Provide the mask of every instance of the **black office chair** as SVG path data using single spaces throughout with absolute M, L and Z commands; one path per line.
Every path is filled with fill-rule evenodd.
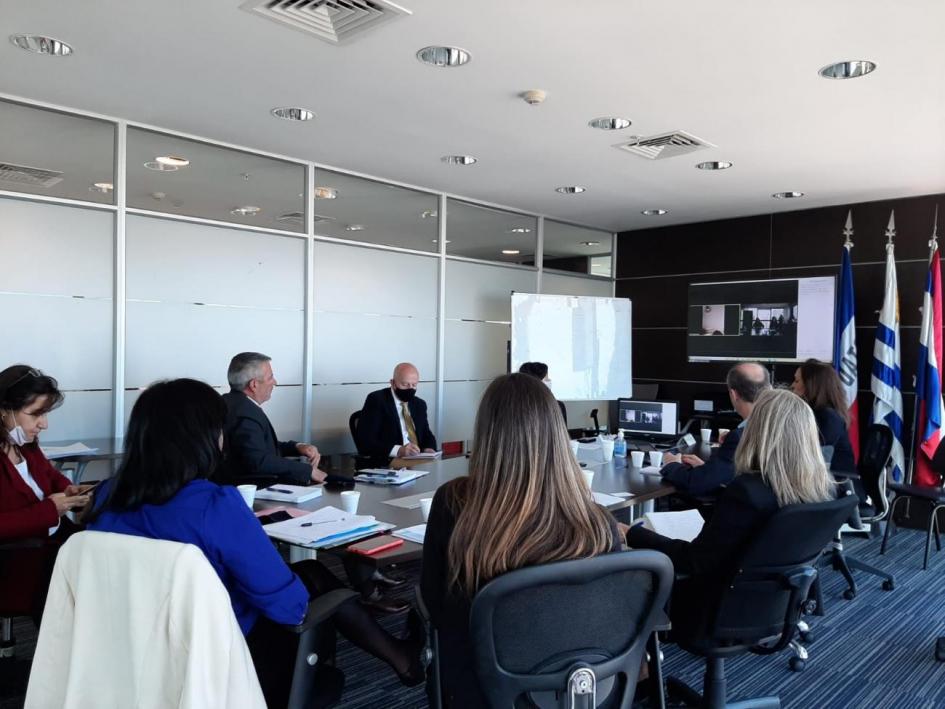
M 938 519 L 939 510 L 945 509 L 945 476 L 943 482 L 941 486 L 927 487 L 908 484 L 889 483 L 888 488 L 893 491 L 896 495 L 891 505 L 881 547 L 880 554 L 885 554 L 890 533 L 890 529 L 897 531 L 894 519 L 894 514 L 897 507 L 903 501 L 915 500 L 927 505 L 931 508 L 928 518 L 926 540 L 924 551 L 923 570 L 927 570 L 931 542 L 934 535 L 937 551 L 941 551 L 941 541 L 939 536 Z M 940 474 L 945 473 L 945 445 L 940 444 L 936 451 L 931 463 L 932 470 Z
M 673 638 L 682 649 L 707 659 L 703 694 L 699 694 L 678 680 L 671 678 L 667 681 L 668 694 L 683 700 L 689 706 L 702 706 L 711 708 L 774 709 L 781 706 L 777 696 L 726 703 L 725 658 L 748 653 L 773 655 L 792 644 L 802 612 L 813 603 L 806 600 L 817 573 L 813 565 L 829 542 L 857 505 L 857 497 L 852 495 L 822 503 L 787 506 L 775 513 L 737 563 L 735 572 L 716 598 L 705 598 L 706 610 L 703 625 L 691 628 L 673 627 Z
M 580 696 L 591 706 L 631 707 L 644 652 L 655 630 L 666 629 L 664 610 L 673 582 L 673 565 L 663 553 L 648 551 L 631 551 L 519 569 L 498 577 L 481 589 L 473 600 L 470 618 L 470 630 L 476 676 L 490 707 L 533 706 L 544 708 L 573 707 Z M 650 645 L 655 651 L 654 662 L 659 663 L 658 646 Z
M 357 432 L 359 420 L 362 412 L 359 410 L 352 413 L 349 418 L 349 429 L 353 440 L 360 453 L 360 451 Z

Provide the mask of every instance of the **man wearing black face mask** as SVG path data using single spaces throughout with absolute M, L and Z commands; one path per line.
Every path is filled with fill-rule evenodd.
M 427 404 L 416 396 L 419 374 L 417 368 L 408 362 L 396 365 L 389 388 L 375 391 L 368 395 L 363 406 L 357 428 L 357 447 L 361 454 L 378 458 L 407 456 L 421 452 L 433 452 L 437 446 L 436 440 L 430 429 L 427 417 Z

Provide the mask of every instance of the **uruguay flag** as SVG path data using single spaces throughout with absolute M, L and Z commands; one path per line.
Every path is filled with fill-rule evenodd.
M 903 402 L 901 390 L 899 311 L 897 281 L 893 246 L 891 242 L 887 247 L 884 299 L 875 336 L 871 382 L 871 390 L 874 395 L 873 413 L 872 418 L 873 422 L 888 426 L 893 432 L 894 437 L 891 455 L 893 463 L 893 479 L 898 482 L 902 481 L 905 464 L 902 442 L 903 422 Z
M 919 358 L 916 383 L 916 395 L 918 399 L 918 416 L 916 424 L 917 447 L 914 465 L 913 484 L 938 487 L 941 483 L 940 476 L 931 470 L 930 462 L 938 447 L 941 436 L 943 408 L 941 379 L 942 363 L 942 286 L 939 253 L 936 241 L 933 248 L 923 301 L 922 311 L 923 315 L 920 335 Z
M 834 341 L 834 357 L 833 366 L 837 371 L 843 387 L 850 421 L 848 431 L 855 459 L 859 459 L 859 449 L 857 355 L 855 335 L 854 290 L 850 251 L 852 243 L 844 244 L 840 273 L 839 294 L 836 311 Z M 851 232 L 849 216 L 846 229 Z

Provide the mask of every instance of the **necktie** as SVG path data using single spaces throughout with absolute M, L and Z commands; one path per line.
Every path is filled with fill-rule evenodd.
M 408 435 L 409 443 L 415 446 L 418 446 L 418 440 L 414 423 L 409 411 L 407 402 L 401 402 L 402 411 L 405 425 Z

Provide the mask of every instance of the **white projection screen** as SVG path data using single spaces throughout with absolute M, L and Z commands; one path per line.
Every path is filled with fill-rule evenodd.
M 511 297 L 511 371 L 517 371 L 521 364 L 528 361 L 539 361 L 548 364 L 553 393 L 558 400 L 609 400 L 632 397 L 631 354 L 631 303 L 630 299 L 583 296 L 542 295 L 514 292 Z

